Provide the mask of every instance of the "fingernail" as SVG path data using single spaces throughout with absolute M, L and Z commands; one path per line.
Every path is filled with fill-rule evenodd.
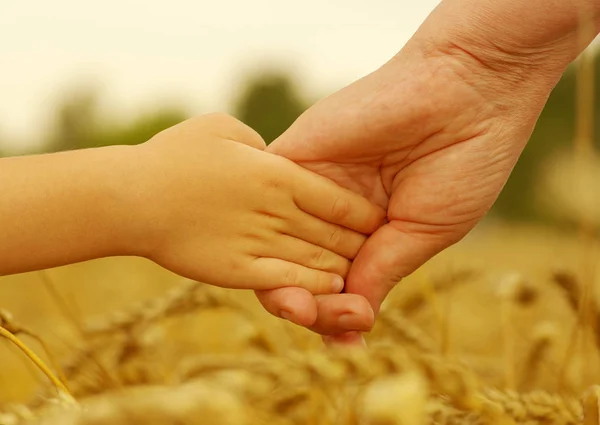
M 333 280 L 332 287 L 333 292 L 338 293 L 340 293 L 344 288 L 344 281 L 340 276 L 336 276 Z
M 290 312 L 283 310 L 282 309 L 279 313 L 279 316 L 282 318 L 291 322 L 293 322 L 293 316 Z

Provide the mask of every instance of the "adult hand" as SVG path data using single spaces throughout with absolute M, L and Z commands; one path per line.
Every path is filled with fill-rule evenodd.
M 282 309 L 290 313 L 286 318 L 324 335 L 334 335 L 346 341 L 356 342 L 355 335 L 346 332 L 370 330 L 381 303 L 395 284 L 440 251 L 460 240 L 486 213 L 497 198 L 528 139 L 550 92 L 568 65 L 582 49 L 576 31 L 579 6 L 583 3 L 598 6 L 589 0 L 574 1 L 558 4 L 548 1 L 444 0 L 400 53 L 380 69 L 318 103 L 301 116 L 268 150 L 288 158 L 368 198 L 387 210 L 388 222 L 368 239 L 355 259 L 346 281 L 345 294 L 313 296 L 298 288 L 285 288 L 257 294 L 267 310 L 276 315 Z

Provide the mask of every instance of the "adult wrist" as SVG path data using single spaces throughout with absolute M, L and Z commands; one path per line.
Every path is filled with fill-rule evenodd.
M 556 84 L 567 67 L 593 39 L 600 29 L 600 2 L 596 0 L 567 0 L 558 3 L 547 0 L 444 0 L 420 27 L 410 43 L 417 44 L 425 57 L 443 61 L 463 77 L 470 80 L 471 85 L 477 86 L 490 97 L 518 92 L 520 96 L 539 96 L 544 103 L 548 94 Z M 586 34 L 581 34 L 582 22 L 587 23 Z

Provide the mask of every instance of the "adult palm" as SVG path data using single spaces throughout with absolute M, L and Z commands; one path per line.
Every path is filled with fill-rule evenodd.
M 270 152 L 284 156 L 364 196 L 387 209 L 387 222 L 366 241 L 354 261 L 346 282 L 345 293 L 315 297 L 299 288 L 286 288 L 257 294 L 267 311 L 324 334 L 355 338 L 347 331 L 366 331 L 372 327 L 374 316 L 390 289 L 402 279 L 440 251 L 458 241 L 484 216 L 498 196 L 529 137 L 550 90 L 528 89 L 526 83 L 499 80 L 474 71 L 478 65 L 469 55 L 455 55 L 429 51 L 412 40 L 395 58 L 373 73 L 314 105 L 268 148 Z M 517 101 L 516 94 L 528 98 L 527 106 Z

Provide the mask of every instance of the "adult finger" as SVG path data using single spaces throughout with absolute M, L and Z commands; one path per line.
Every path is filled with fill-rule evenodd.
M 309 327 L 314 324 L 317 319 L 317 302 L 315 297 L 309 292 L 303 288 L 290 287 L 269 290 L 254 291 L 259 301 L 267 311 L 276 317 L 284 319 L 303 327 Z
M 436 232 L 422 226 L 398 221 L 393 221 L 376 231 L 365 243 L 354 262 L 346 281 L 345 292 L 360 295 L 367 299 L 376 315 L 382 303 L 392 288 L 405 277 L 442 250 L 457 240 L 446 233 Z M 318 310 L 318 319 L 312 327 L 318 328 L 321 324 L 319 318 L 328 316 L 323 307 Z M 327 342 L 344 344 L 344 338 L 337 339 L 334 335 Z M 338 334 L 348 330 L 340 326 L 337 330 Z
M 351 293 L 364 296 L 369 302 L 377 314 L 381 304 L 392 288 L 404 278 L 446 247 L 456 240 L 447 234 L 424 225 L 396 221 L 392 221 L 382 227 L 371 236 L 365 243 L 354 261 L 346 282 L 345 291 Z
M 354 261 L 346 281 L 345 294 L 329 296 L 324 295 L 317 298 L 317 319 L 309 328 L 323 335 L 343 334 L 352 330 L 367 331 L 372 325 L 372 320 L 364 307 L 360 305 L 362 298 L 364 304 L 371 307 L 371 317 L 378 312 L 381 304 L 390 291 L 398 282 L 440 251 L 450 245 L 452 241 L 447 234 L 426 230 L 425 227 L 394 221 L 377 230 L 365 243 Z M 341 318 L 348 300 L 342 298 L 350 295 L 361 296 L 354 299 L 352 309 L 356 316 L 363 319 L 355 319 L 357 324 Z M 262 299 L 268 301 L 269 293 L 265 293 Z M 293 315 L 297 315 L 296 310 L 291 310 Z
M 367 300 L 362 296 L 351 294 L 320 295 L 314 296 L 300 288 L 280 288 L 266 291 L 256 291 L 256 295 L 264 308 L 274 316 L 282 318 L 309 329 L 321 335 L 327 336 L 344 334 L 348 331 L 369 331 L 374 325 L 374 313 Z
M 327 295 L 320 295 L 315 297 L 317 304 L 317 321 L 308 328 L 321 335 L 342 335 L 349 331 L 370 331 L 374 324 L 375 316 L 372 308 L 367 300 L 362 296 L 354 294 L 344 293 L 343 294 Z

